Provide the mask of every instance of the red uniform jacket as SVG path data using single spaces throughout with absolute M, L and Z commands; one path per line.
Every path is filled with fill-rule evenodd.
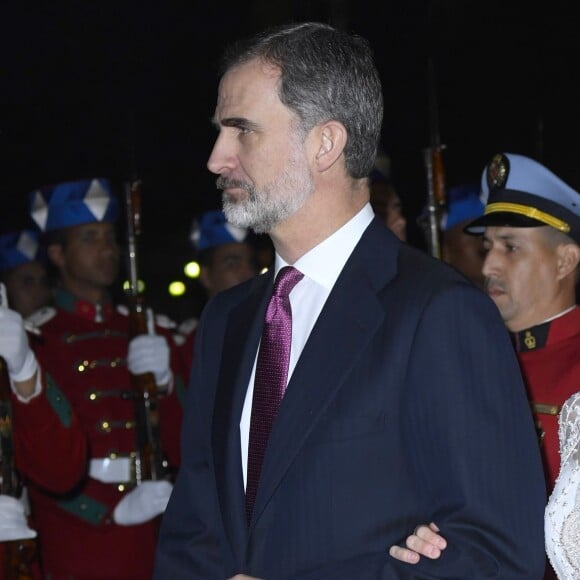
M 88 476 L 89 459 L 131 456 L 136 450 L 135 411 L 131 396 L 131 380 L 126 364 L 128 345 L 128 318 L 107 305 L 100 314 L 103 322 L 95 322 L 95 307 L 85 302 L 77 301 L 63 292 L 57 297 L 58 309 L 49 312 L 39 326 L 41 334 L 30 339 L 42 370 L 43 393 L 26 404 L 15 401 L 14 412 L 16 455 L 19 469 L 28 480 L 34 527 L 38 530 L 43 571 L 46 577 L 53 579 L 149 579 L 152 573 L 157 521 L 133 526 L 117 526 L 112 519 L 112 511 L 131 486 L 99 481 Z M 181 408 L 176 394 L 183 382 L 181 362 L 170 334 L 158 328 L 156 332 L 166 335 L 172 351 L 172 366 L 176 384 L 173 393 L 159 397 L 161 420 L 162 446 L 172 467 L 177 468 L 179 461 L 179 433 L 181 422 Z
M 566 314 L 549 322 L 520 332 L 515 335 L 516 349 L 532 405 L 540 438 L 547 483 L 548 493 L 552 492 L 560 467 L 558 431 L 558 417 L 562 404 L 574 393 L 580 389 L 580 308 L 576 307 Z

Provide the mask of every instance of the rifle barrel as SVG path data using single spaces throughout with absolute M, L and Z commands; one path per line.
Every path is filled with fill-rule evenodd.
M 137 483 L 147 480 L 162 480 L 166 474 L 166 464 L 161 444 L 160 423 L 156 383 L 154 375 L 150 372 L 139 375 L 131 375 L 133 385 L 135 392 L 135 404 L 137 428 L 137 441 L 138 453 L 136 461 L 136 477 Z M 138 238 L 141 233 L 141 216 L 140 181 L 134 181 L 125 185 L 125 197 L 127 217 L 127 241 L 129 284 L 128 292 L 129 314 L 129 333 L 131 338 L 148 333 L 147 312 L 144 298 L 139 288 L 138 259 Z

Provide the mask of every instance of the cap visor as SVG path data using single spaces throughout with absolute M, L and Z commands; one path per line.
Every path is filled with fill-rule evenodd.
M 480 235 L 484 233 L 485 228 L 489 226 L 524 227 L 533 227 L 546 226 L 543 222 L 521 215 L 508 212 L 498 212 L 482 216 L 465 226 L 463 230 L 465 234 L 476 235 Z

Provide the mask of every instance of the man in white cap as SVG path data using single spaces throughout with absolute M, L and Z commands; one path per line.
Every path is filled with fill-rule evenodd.
M 13 404 L 17 463 L 27 478 L 35 526 L 39 533 L 43 573 L 47 578 L 146 579 L 151 577 L 158 516 L 163 512 L 173 486 L 166 478 L 142 478 L 139 470 L 146 460 L 138 455 L 141 422 L 135 404 L 142 396 L 133 385 L 131 377 L 151 373 L 157 386 L 162 449 L 170 468 L 179 464 L 178 441 L 181 413 L 174 387 L 182 378 L 180 359 L 169 335 L 160 329 L 130 339 L 128 318 L 114 307 L 109 289 L 118 276 L 120 254 L 114 228 L 119 206 L 109 183 L 102 178 L 56 184 L 32 194 L 32 216 L 44 234 L 47 255 L 60 274 L 54 297 L 55 307 L 44 311 L 35 321 L 39 335 L 26 339 L 21 319 L 14 311 L 0 308 L 0 353 L 6 360 L 15 396 Z
M 495 155 L 482 173 L 482 190 L 487 202 L 483 215 L 468 224 L 464 230 L 471 235 L 482 235 L 486 256 L 483 267 L 486 291 L 495 303 L 513 339 L 525 380 L 539 436 L 548 491 L 551 495 L 546 514 L 546 538 L 548 554 L 560 578 L 576 578 L 580 567 L 577 538 L 580 527 L 580 457 L 579 436 L 580 399 L 575 395 L 580 389 L 580 308 L 576 305 L 575 290 L 579 276 L 580 252 L 580 194 L 541 164 L 525 156 L 506 153 Z M 440 539 L 433 535 L 437 522 L 430 530 L 423 526 L 407 540 L 407 546 L 425 555 L 439 555 Z M 417 556 L 395 547 L 393 553 L 403 559 L 417 560 Z M 554 578 L 554 572 L 548 568 L 545 578 Z

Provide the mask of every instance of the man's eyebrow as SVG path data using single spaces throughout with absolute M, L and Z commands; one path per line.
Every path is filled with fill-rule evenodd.
M 225 127 L 230 127 L 237 128 L 254 130 L 258 128 L 258 125 L 244 118 L 235 117 L 231 117 L 218 120 L 215 118 L 212 119 L 212 122 L 218 129 L 220 126 Z
M 519 239 L 518 235 L 513 233 L 505 233 L 507 234 L 502 234 L 497 236 L 500 240 L 507 241 L 515 240 Z
M 512 233 L 508 233 L 504 234 L 500 234 L 495 236 L 495 239 L 502 242 L 511 241 L 515 239 L 518 239 L 516 234 Z M 483 234 L 483 237 L 482 235 L 484 241 L 493 241 L 491 237 L 487 234 Z

